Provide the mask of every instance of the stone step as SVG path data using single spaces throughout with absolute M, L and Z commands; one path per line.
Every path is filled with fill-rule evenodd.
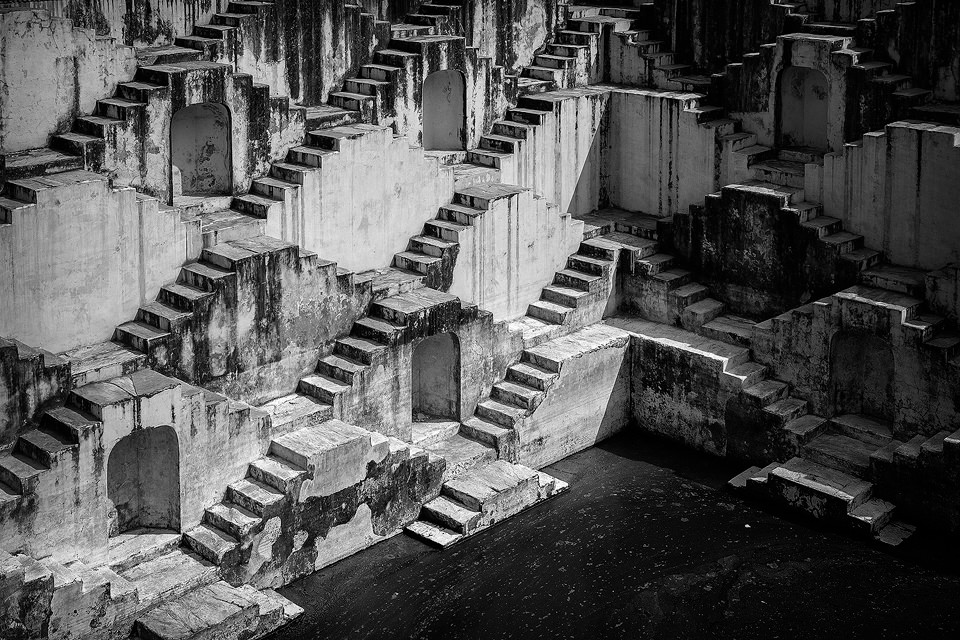
M 217 567 L 207 560 L 192 552 L 182 549 L 177 549 L 152 560 L 141 563 L 120 573 L 121 576 L 136 586 L 139 594 L 141 608 L 145 608 L 161 602 L 173 600 L 188 592 L 218 580 Z
M 183 534 L 182 542 L 185 547 L 202 558 L 216 565 L 228 564 L 236 555 L 239 549 L 239 541 L 228 533 L 219 528 L 207 523 L 202 523 Z
M 854 509 L 850 512 L 851 524 L 856 532 L 875 537 L 892 519 L 896 508 L 892 503 L 873 497 Z
M 605 279 L 601 276 L 567 268 L 556 272 L 554 279 L 554 284 L 561 286 L 577 289 L 587 292 L 594 293 L 599 292 L 605 284 Z
M 771 496 L 782 503 L 805 512 L 818 519 L 831 519 L 845 525 L 849 514 L 872 497 L 873 485 L 861 479 L 803 458 L 796 457 L 775 468 L 769 474 L 767 484 Z
M 866 416 L 855 414 L 846 414 L 839 416 L 835 416 L 829 420 L 830 428 L 835 432 L 877 447 L 881 447 L 889 443 L 893 437 L 892 424 Z
M 536 318 L 555 324 L 562 325 L 572 313 L 574 309 L 568 306 L 551 302 L 546 300 L 542 300 L 532 303 L 528 306 L 527 315 Z
M 115 331 L 115 339 L 132 348 L 149 354 L 153 348 L 169 339 L 171 333 L 141 321 L 133 321 L 119 325 Z
M 334 351 L 337 355 L 341 355 L 352 360 L 366 364 L 372 364 L 378 357 L 387 351 L 387 345 L 380 342 L 357 336 L 347 336 L 336 341 L 334 347 Z
M 289 493 L 296 484 L 307 475 L 306 470 L 289 461 L 274 455 L 270 454 L 251 463 L 249 469 L 249 476 L 284 493 Z
M 780 423 L 785 425 L 807 414 L 808 410 L 808 406 L 807 401 L 797 398 L 792 397 L 776 401 L 763 408 L 763 411 L 776 417 Z
M 260 619 L 260 609 L 259 602 L 240 589 L 230 586 L 227 582 L 220 581 L 189 592 L 174 600 L 165 602 L 138 618 L 134 625 L 134 633 L 142 640 L 188 640 L 206 638 L 216 638 L 220 640 L 244 640 L 253 636 L 259 627 Z
M 284 501 L 285 494 L 271 486 L 252 477 L 248 477 L 227 486 L 227 500 L 239 505 L 260 518 L 269 518 L 276 514 Z
M 482 514 L 478 511 L 470 510 L 460 503 L 446 496 L 442 495 L 423 505 L 420 516 L 421 520 L 429 521 L 461 534 L 468 535 L 473 532 L 479 524 Z
M 316 394 L 304 391 L 304 393 L 296 393 L 281 397 L 263 404 L 259 408 L 270 415 L 273 433 L 283 433 L 310 426 L 314 426 L 332 418 L 334 411 L 333 400 L 327 401 L 319 399 Z M 305 390 L 302 379 L 300 389 Z
M 494 449 L 499 459 L 513 459 L 517 454 L 518 439 L 516 431 L 502 426 L 475 415 L 464 421 L 460 426 L 459 433 L 466 438 L 476 441 Z
M 565 307 L 573 309 L 578 308 L 584 303 L 591 299 L 588 292 L 568 287 L 563 287 L 555 285 L 548 285 L 542 289 L 541 296 L 542 300 L 548 302 Z
M 402 326 L 390 322 L 379 318 L 369 317 L 365 317 L 356 321 L 353 326 L 352 331 L 353 335 L 387 345 L 395 344 L 403 330 Z
M 525 385 L 507 381 L 501 381 L 494 384 L 491 391 L 490 397 L 495 400 L 504 404 L 512 405 L 528 411 L 533 411 L 539 403 L 543 396 L 543 392 Z
M 39 462 L 19 453 L 2 453 L 0 457 L 0 481 L 12 489 L 19 495 L 28 495 L 35 492 L 41 475 L 48 468 Z
M 443 458 L 446 462 L 446 468 L 443 476 L 445 480 L 457 477 L 479 465 L 495 460 L 497 456 L 497 450 L 491 445 L 458 434 L 432 445 L 425 447 L 427 451 Z
M 320 359 L 317 368 L 317 372 L 331 378 L 342 381 L 348 384 L 352 385 L 355 378 L 359 378 L 368 365 L 351 359 L 336 355 L 330 355 Z
M 722 302 L 711 298 L 704 298 L 704 299 L 684 307 L 681 313 L 681 324 L 685 329 L 694 331 L 709 322 L 713 320 L 723 313 L 725 306 Z
M 434 523 L 421 520 L 416 520 L 405 528 L 406 532 L 414 537 L 434 546 L 444 549 L 454 544 L 464 537 L 463 534 L 458 533 Z
M 505 428 L 512 429 L 525 417 L 526 411 L 519 407 L 489 399 L 479 402 L 476 412 L 478 416 L 488 420 Z
M 473 469 L 454 479 L 445 481 L 441 489 L 441 497 L 445 497 L 463 510 L 479 514 L 475 526 L 468 530 L 473 533 L 495 524 L 540 501 L 566 490 L 566 484 L 550 476 L 524 466 L 511 463 L 504 460 L 497 460 Z M 471 516 L 471 525 L 475 522 Z
M 768 379 L 744 389 L 743 394 L 745 398 L 759 408 L 763 408 L 787 397 L 789 393 L 789 388 L 787 384 L 776 380 Z
M 869 475 L 870 469 L 870 454 L 879 447 L 843 435 L 827 433 L 814 438 L 804 449 L 804 455 L 810 460 L 853 476 L 862 477 Z
M 232 502 L 220 502 L 206 509 L 204 515 L 204 522 L 220 529 L 237 539 L 242 541 L 247 538 L 254 528 L 262 522 L 262 518 L 240 505 Z
M 24 455 L 48 468 L 55 467 L 61 457 L 68 454 L 79 446 L 66 437 L 67 433 L 59 433 L 42 427 L 29 430 L 20 435 L 15 444 L 15 451 Z

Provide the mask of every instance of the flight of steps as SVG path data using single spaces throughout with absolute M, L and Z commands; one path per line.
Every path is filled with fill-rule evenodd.
M 827 420 L 814 416 L 786 428 L 786 439 L 796 455 L 783 463 L 773 463 L 763 468 L 752 467 L 731 480 L 730 485 L 736 489 L 744 489 L 757 496 L 808 514 L 814 518 L 828 520 L 857 535 L 876 539 L 887 545 L 898 546 L 913 533 L 914 527 L 896 517 L 896 506 L 877 496 L 874 483 L 877 461 L 907 455 L 908 449 L 916 443 L 902 443 L 893 439 L 890 425 L 866 416 L 847 414 Z M 927 442 L 926 438 L 918 437 L 920 442 Z
M 359 319 L 353 324 L 350 335 L 336 340 L 331 354 L 320 358 L 315 373 L 300 379 L 297 395 L 313 398 L 323 405 L 333 406 L 334 415 L 340 415 L 344 408 L 352 405 L 344 396 L 351 393 L 360 393 L 364 386 L 366 376 L 385 358 L 392 347 L 423 332 L 429 324 L 431 318 L 457 317 L 470 306 L 455 296 L 425 287 L 421 274 L 391 267 L 386 269 L 356 274 L 357 281 L 370 279 L 375 296 L 367 315 Z
M 707 93 L 711 84 L 710 75 L 683 61 L 679 53 L 665 49 L 667 38 L 659 36 L 657 12 L 652 3 L 637 3 L 633 6 L 613 5 L 609 3 L 578 3 L 567 6 L 567 29 L 558 34 L 560 42 L 587 46 L 592 43 L 579 34 L 587 33 L 596 34 L 601 41 L 615 37 L 621 40 L 619 48 L 637 56 L 637 61 L 621 60 L 621 64 L 641 67 L 645 70 L 641 77 L 631 79 L 642 86 L 668 90 Z
M 408 533 L 431 544 L 444 548 L 510 517 L 531 506 L 566 491 L 569 487 L 566 483 L 545 473 L 503 460 L 497 460 L 474 468 L 467 472 L 443 483 L 440 496 L 422 506 L 420 518 L 405 528 Z
M 183 266 L 176 282 L 165 285 L 161 288 L 156 300 L 144 305 L 138 310 L 136 318 L 117 327 L 113 341 L 127 348 L 97 347 L 112 355 L 124 356 L 131 361 L 139 359 L 137 352 L 147 355 L 147 362 L 164 363 L 171 340 L 188 327 L 200 310 L 205 311 L 227 291 L 236 289 L 238 264 L 242 261 L 287 253 L 293 253 L 296 260 L 314 262 L 318 260 L 317 256 L 292 244 L 266 236 L 257 236 L 227 242 L 203 249 L 200 260 Z
M 89 439 L 89 431 L 99 426 L 101 407 L 87 397 L 92 387 L 88 385 L 71 390 L 63 406 L 45 410 L 37 419 L 34 427 L 21 434 L 11 449 L 0 454 L 0 515 L 7 515 L 20 506 L 24 500 L 36 493 L 44 475 L 57 467 L 62 461 L 71 465 L 81 441 Z M 237 416 L 238 424 L 257 417 L 248 405 L 230 400 L 224 396 L 175 381 L 182 386 L 184 399 L 203 393 L 208 415 L 228 414 Z M 171 380 L 155 372 L 139 369 L 122 375 L 141 376 L 145 386 L 157 380 L 165 383 Z M 101 380 L 90 380 L 90 384 L 102 384 Z M 106 370 L 100 370 L 100 374 L 106 380 Z M 92 391 L 92 398 L 99 398 L 97 391 Z M 223 411 L 217 411 L 216 407 L 224 407 Z
M 915 86 L 913 77 L 898 72 L 896 61 L 885 59 L 884 42 L 874 43 L 871 39 L 876 33 L 876 17 L 863 19 L 854 24 L 819 21 L 809 13 L 789 14 L 784 38 L 801 41 L 805 38 L 831 39 L 833 50 L 831 54 L 840 66 L 847 69 L 848 95 L 849 109 L 853 109 L 858 116 L 848 124 L 854 125 L 855 131 L 848 131 L 848 135 L 858 137 L 866 132 L 882 129 L 887 123 L 910 117 L 914 110 L 929 103 L 933 96 L 932 91 Z M 756 66 L 770 59 L 769 52 L 777 47 L 776 43 L 761 45 L 760 51 L 746 54 L 740 61 L 727 64 L 723 72 L 713 79 L 710 88 L 714 93 L 730 79 L 735 87 L 740 76 L 756 74 Z M 771 85 L 771 90 L 776 91 L 775 85 Z
M 350 453 L 357 451 L 407 449 L 411 458 L 428 456 L 428 452 L 333 418 L 280 435 L 271 440 L 267 455 L 250 463 L 246 478 L 228 485 L 222 501 L 206 509 L 201 523 L 184 534 L 183 543 L 188 549 L 217 566 L 228 567 L 244 563 L 244 556 L 254 536 L 262 531 L 266 521 L 280 515 L 287 505 L 299 499 L 301 486 L 306 480 L 324 483 L 323 470 L 355 462 Z
M 854 275 L 878 265 L 882 257 L 878 251 L 865 247 L 863 236 L 844 230 L 841 220 L 823 215 L 823 204 L 807 199 L 805 187 L 806 165 L 823 165 L 823 154 L 814 150 L 798 148 L 773 149 L 756 143 L 753 134 L 732 134 L 741 140 L 742 146 L 733 154 L 738 157 L 735 161 L 745 169 L 749 178 L 740 184 L 727 185 L 725 188 L 786 196 L 788 204 L 784 210 L 793 214 L 802 228 L 814 238 L 826 255 L 834 255 L 845 270 Z M 708 195 L 705 200 L 719 202 L 723 195 L 719 192 Z

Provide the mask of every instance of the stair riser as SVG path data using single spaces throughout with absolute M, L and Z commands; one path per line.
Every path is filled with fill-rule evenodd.
M 520 139 L 527 139 L 528 129 L 525 125 L 518 122 L 498 122 L 494 124 L 493 130 L 493 134 Z
M 556 273 L 554 279 L 554 284 L 559 286 L 572 288 L 592 293 L 596 293 L 602 290 L 603 286 L 603 282 L 601 279 L 589 280 L 576 276 L 562 273 Z
M 376 361 L 376 357 L 378 353 L 385 353 L 386 349 L 372 350 L 360 348 L 348 343 L 337 341 L 334 346 L 334 353 L 338 355 L 370 365 Z
M 300 380 L 298 384 L 298 392 L 309 396 L 318 400 L 323 403 L 332 405 L 336 408 L 340 403 L 339 399 L 344 393 L 335 393 L 325 388 L 314 385 L 304 380 Z
M 505 404 L 514 405 L 520 407 L 529 412 L 534 410 L 539 403 L 540 398 L 534 397 L 527 397 L 502 388 L 495 385 L 491 392 L 491 398 Z
M 238 540 L 242 541 L 250 534 L 252 527 L 248 525 L 243 525 L 235 523 L 227 519 L 221 517 L 213 511 L 207 510 L 204 515 L 204 522 L 210 525 L 220 529 Z
M 579 297 L 549 289 L 542 290 L 542 299 L 549 302 L 569 307 L 574 309 L 579 307 L 588 300 L 589 296 L 579 296 Z
M 594 275 L 603 276 L 608 276 L 613 268 L 613 263 L 600 265 L 588 260 L 583 260 L 576 255 L 568 257 L 567 267 L 574 270 Z
M 491 410 L 481 404 L 477 406 L 476 414 L 486 420 L 494 423 L 508 429 L 512 429 L 516 427 L 516 422 L 513 416 L 504 414 L 494 410 Z
M 528 307 L 527 315 L 550 323 L 560 325 L 565 324 L 571 315 L 572 309 L 569 310 L 559 311 L 534 305 Z
M 281 511 L 284 505 L 284 501 L 279 501 L 269 504 L 265 504 L 228 485 L 227 494 L 227 499 L 232 502 L 241 506 L 255 514 L 263 518 L 269 518 L 278 515 Z
M 354 378 L 358 376 L 360 372 L 354 373 L 355 372 L 345 370 L 335 365 L 332 365 L 323 361 L 319 361 L 317 368 L 317 372 L 345 383 L 351 386 L 353 385 Z
M 540 391 L 546 391 L 549 385 L 550 380 L 527 374 L 519 370 L 510 367 L 507 371 L 506 380 L 527 386 Z

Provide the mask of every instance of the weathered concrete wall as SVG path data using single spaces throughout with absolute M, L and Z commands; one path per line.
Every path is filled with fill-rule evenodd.
M 114 447 L 135 430 L 172 426 L 179 445 L 180 525 L 186 529 L 200 522 L 205 508 L 221 499 L 225 485 L 245 475 L 248 463 L 264 455 L 271 438 L 270 421 L 264 413 L 225 398 L 211 398 L 201 390 L 148 370 L 106 382 L 94 383 L 76 391 L 71 403 L 92 415 L 96 421 L 81 426 L 79 445 L 68 450 L 51 462 L 50 469 L 41 473 L 35 491 L 21 500 L 6 504 L 0 515 L 0 534 L 5 550 L 65 562 L 80 558 L 93 566 L 106 559 L 113 506 L 107 483 L 107 469 Z M 141 483 L 157 482 L 157 477 L 140 475 Z
M 360 550 L 394 535 L 418 517 L 421 505 L 439 493 L 444 461 L 394 439 L 388 439 L 376 432 L 358 446 L 336 448 L 327 453 L 328 464 L 320 465 L 300 483 L 287 489 L 288 498 L 242 542 L 241 565 L 226 570 L 233 581 L 251 583 L 259 587 L 279 587 L 331 564 Z
M 46 626 L 49 619 L 54 588 L 53 574 L 33 559 L 22 555 L 12 556 L 0 549 L 0 633 L 4 638 L 33 640 L 44 636 Z
M 54 18 L 44 11 L 13 11 L 0 14 L 0 78 L 4 84 L 0 105 L 0 149 L 7 152 L 45 146 L 51 134 L 70 130 L 74 117 L 92 112 L 97 99 L 111 96 L 117 83 L 132 77 L 137 64 L 133 47 L 118 47 L 113 41 L 97 39 L 94 31 L 74 28 L 69 20 Z
M 11 444 L 44 405 L 56 403 L 61 395 L 70 389 L 70 366 L 67 361 L 48 352 L 31 348 L 16 341 L 0 338 L 0 447 Z
M 20 6 L 46 10 L 55 16 L 71 19 L 78 27 L 94 30 L 98 36 L 109 36 L 127 44 L 141 46 L 170 43 L 175 36 L 191 34 L 194 23 L 206 24 L 212 15 L 227 8 L 227 0 L 117 0 L 24 0 L 0 3 L 0 5 Z
M 132 189 L 112 190 L 104 176 L 86 173 L 57 174 L 64 186 L 35 185 L 36 204 L 15 210 L 10 225 L 0 226 L 0 259 L 2 263 L 0 297 L 7 302 L 0 306 L 0 324 L 9 337 L 56 352 L 109 339 L 119 319 L 132 318 L 141 303 L 154 299 L 161 285 L 174 279 L 180 265 L 191 257 L 186 254 L 190 235 L 199 235 L 197 224 L 183 224 L 176 210 L 159 208 L 156 200 L 138 197 Z
M 425 222 L 436 217 L 439 207 L 449 202 L 453 195 L 453 168 L 439 165 L 436 159 L 424 156 L 422 149 L 411 148 L 408 139 L 395 137 L 388 126 L 357 125 L 356 134 L 338 141 L 338 154 L 326 157 L 321 168 L 303 173 L 300 205 L 293 218 L 283 220 L 278 237 L 296 243 L 345 268 L 358 271 L 390 265 L 395 253 L 405 250 L 410 237 L 420 234 Z
M 346 334 L 355 319 L 362 313 L 369 298 L 338 278 L 337 265 L 313 255 L 301 255 L 297 247 L 270 238 L 263 237 L 216 246 L 203 251 L 201 257 L 206 263 L 234 272 L 216 283 L 211 296 L 195 303 L 191 317 L 171 327 L 171 338 L 162 346 L 150 351 L 150 362 L 163 371 L 245 401 L 258 404 L 292 392 L 301 377 L 314 370 L 318 355 L 338 336 Z
M 885 131 L 868 134 L 858 143 L 847 145 L 841 153 L 826 155 L 824 167 L 824 213 L 842 219 L 846 228 L 864 236 L 866 245 L 881 251 L 894 264 L 930 270 L 960 260 L 960 218 L 954 205 L 955 186 L 960 182 L 960 129 L 927 123 L 897 122 L 886 127 Z
M 940 431 L 953 432 L 960 417 L 960 402 L 957 371 L 936 348 L 924 344 L 924 328 L 906 320 L 905 310 L 896 294 L 885 293 L 878 299 L 878 290 L 851 289 L 799 308 L 773 319 L 769 328 L 756 333 L 753 343 L 756 360 L 770 366 L 772 374 L 791 385 L 797 395 L 809 400 L 814 413 L 827 416 L 835 415 L 837 408 L 837 383 L 845 398 L 866 398 L 868 407 L 885 406 L 889 415 L 879 417 L 892 422 L 896 439 L 906 441 L 918 434 L 929 437 Z M 870 357 L 877 358 L 883 350 L 890 353 L 885 363 L 877 362 L 867 370 L 861 370 L 865 362 L 842 362 L 843 350 L 836 347 L 844 338 L 871 338 L 885 346 Z M 863 386 L 855 393 L 850 393 L 850 371 L 859 373 L 852 378 Z M 867 385 L 881 386 L 882 400 L 870 400 L 877 392 L 866 389 Z M 881 368 L 888 369 L 884 384 L 879 383 Z
M 449 292 L 492 313 L 496 321 L 507 320 L 524 315 L 530 303 L 538 299 L 542 288 L 552 282 L 555 272 L 564 266 L 569 255 L 576 252 L 582 237 L 582 223 L 559 211 L 542 198 L 527 190 L 518 194 L 492 201 L 490 207 L 484 214 L 473 219 L 469 228 L 459 232 L 460 248 L 454 265 L 452 283 Z
M 519 462 L 529 467 L 540 468 L 595 444 L 626 427 L 630 419 L 630 370 L 629 333 L 599 323 L 527 351 L 525 357 L 542 366 L 547 363 L 559 372 L 559 378 L 548 388 L 546 397 L 535 411 L 516 425 L 519 438 Z
M 697 109 L 702 98 L 695 94 L 629 89 L 613 91 L 611 98 L 610 130 L 607 136 L 611 148 L 608 161 L 607 195 L 611 206 L 661 216 L 687 211 L 691 205 L 701 203 L 705 195 L 715 191 L 720 171 L 721 136 L 733 132 L 734 124 L 729 121 L 700 123 Z
M 605 202 L 606 172 L 603 164 L 608 132 L 610 89 L 606 87 L 585 87 L 522 97 L 519 107 L 547 112 L 540 126 L 528 128 L 525 139 L 519 144 L 513 158 L 501 165 L 501 179 L 505 182 L 525 186 L 559 206 L 561 212 L 586 213 L 595 210 Z
M 667 437 L 702 451 L 722 456 L 727 454 L 728 438 L 726 416 L 728 403 L 736 398 L 740 390 L 739 380 L 724 373 L 731 367 L 750 358 L 746 349 L 716 342 L 671 326 L 630 319 L 616 319 L 611 322 L 631 335 L 631 398 L 632 416 L 640 429 Z

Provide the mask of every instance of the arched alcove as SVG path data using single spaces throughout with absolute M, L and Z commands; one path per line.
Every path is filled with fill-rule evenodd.
M 423 116 L 422 141 L 424 150 L 466 150 L 466 131 L 465 84 L 464 76 L 457 70 L 445 70 L 432 73 L 424 81 L 422 94 Z
M 849 413 L 865 415 L 892 422 L 895 417 L 895 364 L 892 344 L 878 337 L 860 332 L 840 332 L 833 336 L 831 344 L 831 375 L 830 386 L 835 414 L 840 415 Z
M 107 468 L 107 494 L 115 509 L 115 526 L 111 526 L 111 534 L 115 535 L 139 528 L 167 529 L 176 531 L 180 530 L 180 470 L 178 436 L 169 425 L 154 428 L 137 430 L 121 439 L 111 450 Z
M 413 355 L 411 388 L 413 417 L 414 421 L 436 418 L 446 418 L 459 419 L 460 407 L 460 347 L 458 338 L 452 332 L 429 337 L 421 341 L 416 347 Z
M 788 67 L 780 74 L 778 90 L 777 141 L 779 147 L 803 147 L 823 151 L 829 150 L 828 129 L 829 85 L 826 76 L 817 70 L 803 67 Z
M 171 170 L 171 193 L 174 198 L 181 195 L 197 196 L 218 195 L 230 195 L 232 188 L 232 173 L 231 124 L 229 110 L 223 105 L 211 103 L 190 105 L 178 111 L 171 120 L 170 146 Z

